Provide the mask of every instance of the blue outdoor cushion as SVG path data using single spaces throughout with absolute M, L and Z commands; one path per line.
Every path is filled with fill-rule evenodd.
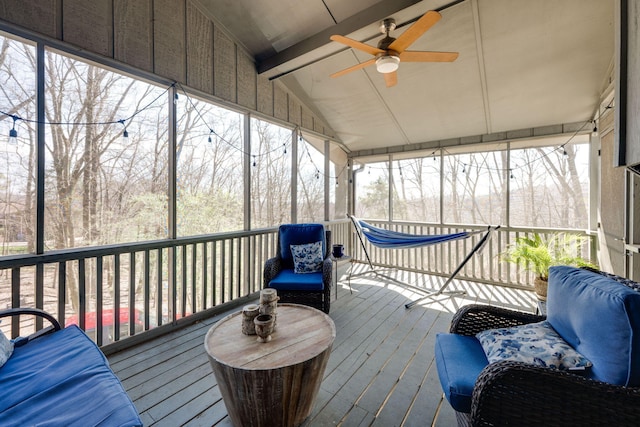
M 0 370 L 0 425 L 5 426 L 75 426 L 79 427 L 94 426 L 142 426 L 137 410 L 115 375 L 109 367 L 107 359 L 95 344 L 75 324 L 64 329 L 41 337 L 22 346 L 16 347 L 12 356 Z
M 293 266 L 293 259 L 291 251 L 291 245 L 297 245 L 322 241 L 322 253 L 326 255 L 326 238 L 324 225 L 320 224 L 308 223 L 310 224 L 284 224 L 279 227 L 280 251 L 281 259 L 286 267 Z
M 476 380 L 480 373 L 489 363 L 479 341 L 475 337 L 455 334 L 446 334 L 442 333 L 436 335 L 435 352 L 436 365 L 443 392 L 450 404 L 456 411 L 468 413 L 471 411 L 471 399 Z
M 640 293 L 629 288 L 608 277 L 589 271 L 577 268 L 564 266 L 558 266 L 550 268 L 547 307 L 547 319 L 560 336 L 581 354 L 591 361 L 593 365 L 587 375 L 591 378 L 613 384 L 636 387 L 640 385 Z
M 288 269 L 282 269 L 269 283 L 269 287 L 279 290 L 289 290 L 312 291 L 322 291 L 324 288 L 322 272 L 318 272 L 302 274 L 295 273 L 294 270 Z
M 509 327 L 484 330 L 476 335 L 490 363 L 506 360 L 517 361 L 560 370 L 582 371 L 592 366 L 591 362 L 566 343 L 562 337 L 558 335 L 549 322 L 545 321 Z

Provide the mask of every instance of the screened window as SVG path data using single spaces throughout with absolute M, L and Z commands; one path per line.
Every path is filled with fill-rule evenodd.
M 393 174 L 393 191 L 394 197 L 393 220 L 406 220 L 426 222 L 440 222 L 440 157 L 434 155 L 430 157 L 423 157 L 394 161 Z
M 36 129 L 36 101 L 35 46 L 20 41 L 0 36 L 0 82 L 0 109 L 2 113 L 0 117 L 1 126 L 0 137 L 0 240 L 1 244 L 0 255 L 35 252 L 35 197 L 36 187 L 35 183 Z M 23 119 L 13 121 L 15 116 Z M 15 137 L 9 136 L 15 130 Z
M 584 136 L 564 145 L 543 146 L 511 150 L 510 211 L 510 224 L 514 226 L 525 226 L 588 229 L 589 146 Z
M 444 222 L 462 224 L 504 224 L 506 219 L 506 190 L 505 179 L 507 172 L 506 158 L 507 154 L 506 150 L 458 154 L 444 153 L 443 182 L 444 180 L 443 197 Z
M 298 169 L 297 192 L 297 210 L 298 208 L 297 220 L 299 223 L 306 222 L 323 221 L 324 217 L 324 158 L 323 154 L 307 141 L 301 138 L 298 143 Z
M 179 236 L 185 236 L 237 230 L 242 230 L 244 226 L 243 144 L 243 115 L 182 94 L 178 97 L 177 112 L 178 120 L 176 153 L 177 165 L 177 228 Z
M 251 216 L 252 228 L 258 228 L 269 227 L 291 222 L 291 150 L 292 130 L 255 118 L 251 118 Z
M 366 165 L 364 170 L 356 175 L 356 197 L 355 216 L 360 217 L 374 219 L 389 219 L 389 181 L 388 162 L 377 162 Z
M 158 87 L 49 50 L 46 54 L 45 106 L 46 110 L 45 242 L 49 249 L 57 249 L 164 238 L 167 234 L 167 140 L 167 88 Z M 129 137 L 124 138 L 125 128 Z

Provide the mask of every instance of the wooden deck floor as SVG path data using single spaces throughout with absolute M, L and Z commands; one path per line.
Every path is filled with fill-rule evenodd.
M 434 341 L 436 333 L 447 331 L 453 314 L 460 306 L 472 303 L 485 303 L 533 312 L 536 298 L 532 292 L 459 281 L 452 282 L 449 289 L 464 289 L 467 293 L 465 297 L 441 298 L 406 309 L 404 304 L 418 298 L 420 294 L 400 287 L 392 282 L 373 275 L 367 275 L 352 279 L 353 294 L 344 280 L 339 284 L 338 297 L 332 304 L 330 315 L 335 323 L 337 334 L 323 381 L 313 412 L 303 426 L 456 426 L 455 416 L 448 403 L 441 400 L 442 394 L 434 363 Z M 220 315 L 146 343 L 109 356 L 110 363 L 137 407 L 145 426 L 231 426 L 229 419 L 204 349 L 204 337 L 209 327 L 225 315 Z M 397 272 L 395 278 L 422 286 L 438 288 L 444 279 L 436 277 Z M 354 271 L 365 268 L 356 264 Z

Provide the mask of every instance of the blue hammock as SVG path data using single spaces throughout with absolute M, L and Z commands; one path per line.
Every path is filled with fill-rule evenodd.
M 412 248 L 435 244 L 443 243 L 449 241 L 468 238 L 473 232 L 461 232 L 449 234 L 435 235 L 419 235 L 399 232 L 376 227 L 353 217 L 363 234 L 371 244 L 379 248 L 392 249 Z
M 398 232 L 376 227 L 356 218 L 352 215 L 348 215 L 354 225 L 363 250 L 372 272 L 407 287 L 415 289 L 425 293 L 425 296 L 415 301 L 405 304 L 405 308 L 410 308 L 423 300 L 445 294 L 452 295 L 457 295 L 464 294 L 464 291 L 445 292 L 445 290 L 454 278 L 462 269 L 475 253 L 479 252 L 487 242 L 491 235 L 492 231 L 499 229 L 499 225 L 494 227 L 488 226 L 486 232 L 476 243 L 469 253 L 461 263 L 438 290 L 425 292 L 425 289 L 418 288 L 410 284 L 398 281 L 392 277 L 382 274 L 376 270 L 371 260 L 363 240 L 363 236 L 373 245 L 380 248 L 389 249 L 396 249 L 413 248 L 467 238 L 482 231 L 462 232 L 449 234 L 435 235 L 420 235 Z

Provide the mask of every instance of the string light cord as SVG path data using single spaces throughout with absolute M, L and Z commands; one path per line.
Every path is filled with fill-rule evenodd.
M 198 109 L 193 100 L 183 86 L 178 82 L 174 82 L 143 107 L 135 111 L 127 117 L 115 120 L 97 121 L 80 121 L 76 122 L 60 121 L 50 121 L 25 118 L 19 115 L 0 110 L 0 114 L 13 120 L 12 127 L 9 133 L 10 140 L 17 140 L 16 122 L 21 121 L 26 123 L 56 126 L 99 126 L 114 125 L 118 124 L 123 126 L 123 137 L 126 139 L 129 135 L 127 128 L 127 124 L 131 122 L 136 116 L 149 109 L 162 97 L 166 95 L 171 88 L 178 88 L 185 96 L 188 103 L 196 114 L 197 118 L 206 126 L 209 131 L 209 141 L 213 135 L 220 141 L 239 151 L 243 155 L 253 158 L 253 165 L 256 166 L 256 159 L 261 157 L 268 156 L 275 152 L 282 150 L 282 157 L 286 156 L 290 141 L 284 143 L 261 153 L 255 154 L 245 151 L 221 135 L 213 129 L 213 126 L 209 126 L 202 112 Z M 322 176 L 337 180 L 345 172 L 346 164 L 342 169 L 334 178 L 330 173 L 328 176 L 321 172 L 319 168 L 315 165 L 307 144 L 303 144 L 312 166 L 316 169 L 315 176 L 318 178 Z M 302 132 L 298 125 L 292 130 L 297 133 L 301 141 L 303 141 Z
M 0 114 L 7 116 L 13 119 L 14 123 L 19 120 L 27 123 L 49 125 L 62 126 L 66 125 L 89 126 L 124 124 L 130 121 L 138 115 L 151 107 L 154 103 L 168 92 L 175 84 L 172 84 L 150 102 L 144 107 L 134 112 L 129 116 L 122 119 L 105 121 L 85 122 L 58 122 L 42 121 L 24 118 L 17 115 L 0 110 Z

